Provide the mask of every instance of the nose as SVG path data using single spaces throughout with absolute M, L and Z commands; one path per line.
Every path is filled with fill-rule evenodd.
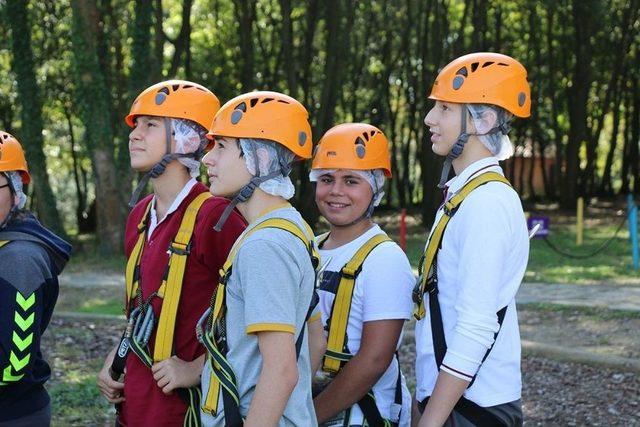
M 208 152 L 205 155 L 201 160 L 204 165 L 208 167 L 210 166 L 214 166 L 215 165 L 214 156 L 214 151 L 213 149 Z
M 332 184 L 330 188 L 330 195 L 335 196 L 339 196 L 343 194 L 343 185 L 339 180 L 335 180 Z
M 131 141 L 137 141 L 141 140 L 141 131 L 137 128 L 139 127 L 134 127 L 131 131 L 129 135 L 130 142 Z
M 424 122 L 427 127 L 431 127 L 435 126 L 435 107 L 433 107 L 427 114 L 424 119 Z

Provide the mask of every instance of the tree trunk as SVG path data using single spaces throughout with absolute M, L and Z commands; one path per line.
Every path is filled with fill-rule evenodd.
M 106 254 L 122 253 L 123 247 L 124 217 L 120 214 L 122 202 L 119 196 L 119 185 L 116 168 L 114 168 L 114 142 L 109 116 L 104 113 L 111 110 L 109 91 L 98 59 L 97 42 L 100 26 L 100 15 L 94 2 L 87 0 L 72 0 L 73 20 L 72 35 L 77 86 L 77 100 L 85 127 L 85 136 L 91 157 L 95 180 L 95 191 L 99 198 L 97 206 L 97 232 L 100 252 Z
M 6 5 L 7 19 L 11 28 L 12 68 L 16 75 L 18 90 L 18 98 L 22 106 L 21 113 L 21 130 L 19 138 L 26 152 L 26 156 L 29 163 L 29 171 L 33 178 L 34 191 L 37 202 L 36 210 L 43 223 L 56 232 L 64 236 L 65 234 L 59 214 L 56 207 L 56 199 L 51 188 L 43 148 L 43 135 L 42 104 L 36 78 L 34 60 L 31 45 L 31 27 L 28 19 L 27 2 L 20 0 L 9 0 Z
M 563 190 L 561 200 L 561 206 L 566 209 L 574 208 L 577 197 L 583 193 L 584 189 L 579 186 L 579 147 L 588 140 L 587 113 L 587 103 L 592 75 L 591 68 L 591 57 L 593 53 L 590 40 L 592 31 L 591 1 L 579 0 L 573 0 L 573 7 L 574 52 L 575 58 L 572 77 L 572 85 L 568 92 L 569 98 L 569 114 L 570 128 L 568 142 L 566 149 L 566 172 L 563 182 Z
M 250 0 L 234 0 L 234 10 L 237 23 L 238 35 L 240 44 L 241 64 L 241 73 L 240 80 L 242 84 L 242 90 L 246 92 L 255 88 L 254 69 L 254 55 L 253 32 L 253 26 L 256 16 L 256 3 Z

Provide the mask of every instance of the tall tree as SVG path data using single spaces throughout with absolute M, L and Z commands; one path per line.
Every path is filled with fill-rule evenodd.
M 42 221 L 49 227 L 59 233 L 65 234 L 56 205 L 56 200 L 50 185 L 45 156 L 43 150 L 43 134 L 42 103 L 38 86 L 36 79 L 33 52 L 31 46 L 31 28 L 28 17 L 27 2 L 20 0 L 9 0 L 6 5 L 7 18 L 12 30 L 11 44 L 12 56 L 12 67 L 17 77 L 19 100 L 22 106 L 21 111 L 21 126 L 20 139 L 26 151 L 30 172 L 33 177 L 34 190 L 37 202 L 37 211 Z
M 109 90 L 98 57 L 98 40 L 101 29 L 100 13 L 95 2 L 88 0 L 72 0 L 73 18 L 73 29 L 72 36 L 74 48 L 74 65 L 78 83 L 76 96 L 85 128 L 85 138 L 90 152 L 95 181 L 95 191 L 99 198 L 97 205 L 97 230 L 100 252 L 105 253 L 121 253 L 123 246 L 124 217 L 121 213 L 122 201 L 120 197 L 117 171 L 115 167 L 113 134 L 109 112 L 111 110 Z

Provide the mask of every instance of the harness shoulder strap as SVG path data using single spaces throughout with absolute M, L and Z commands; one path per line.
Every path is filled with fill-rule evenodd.
M 1 248 L 11 242 L 9 241 L 0 241 L 0 248 Z
M 191 242 L 198 212 L 205 201 L 212 196 L 208 191 L 198 195 L 188 206 L 184 214 L 178 231 L 174 239 L 169 246 L 170 254 L 168 272 L 162 284 L 158 294 L 163 300 L 154 347 L 154 361 L 158 362 L 171 357 L 173 349 L 173 340 L 178 307 L 180 299 L 186 265 L 191 248 Z
M 430 236 L 424 253 L 420 261 L 419 271 L 421 275 L 414 291 L 413 296 L 416 306 L 414 310 L 414 316 L 417 320 L 421 320 L 426 314 L 423 297 L 427 289 L 427 284 L 436 280 L 436 272 L 434 268 L 434 263 L 441 244 L 444 233 L 449 222 L 467 196 L 472 193 L 475 189 L 490 182 L 501 182 L 511 187 L 511 185 L 507 179 L 499 173 L 493 172 L 486 172 L 477 176 L 466 183 L 459 192 L 444 203 L 443 208 L 444 213 L 435 226 Z
M 363 263 L 369 255 L 378 245 L 392 240 L 387 235 L 383 234 L 377 234 L 368 240 L 353 256 L 343 267 L 340 274 L 340 281 L 330 316 L 328 341 L 323 366 L 323 370 L 328 372 L 337 373 L 345 362 L 351 358 L 351 355 L 345 351 L 346 332 L 356 278 L 361 271 Z
M 139 264 L 146 237 L 147 222 L 152 202 L 150 199 L 140 220 L 137 226 L 138 238 L 130 255 L 128 258 L 125 272 L 126 290 L 126 298 L 127 312 L 130 312 L 129 308 L 130 300 L 134 297 L 139 285 Z
M 235 243 L 228 255 L 220 274 L 220 281 L 212 299 L 212 305 L 210 311 L 211 329 L 203 333 L 203 343 L 206 348 L 211 361 L 212 371 L 209 388 L 202 407 L 204 411 L 214 414 L 218 412 L 218 405 L 221 392 L 224 406 L 226 425 L 235 425 L 242 422 L 239 410 L 239 394 L 237 388 L 237 383 L 233 369 L 226 359 L 226 349 L 219 348 L 217 341 L 212 335 L 219 321 L 224 318 L 226 309 L 225 295 L 227 282 L 231 274 L 235 257 L 243 242 L 251 235 L 260 230 L 268 228 L 277 228 L 288 232 L 297 237 L 304 244 L 308 251 L 315 269 L 318 265 L 319 257 L 313 242 L 313 233 L 306 221 L 303 225 L 304 230 L 295 222 L 281 218 L 271 218 L 263 221 L 249 230 L 240 238 Z M 304 327 L 298 339 L 296 344 L 297 356 L 300 349 L 301 341 L 304 331 Z M 308 310 L 307 317 L 308 317 L 312 310 Z

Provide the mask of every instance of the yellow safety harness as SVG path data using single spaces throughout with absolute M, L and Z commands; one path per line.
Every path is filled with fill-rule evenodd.
M 452 197 L 444 203 L 443 208 L 444 213 L 439 220 L 430 236 L 424 253 L 420 261 L 419 268 L 420 275 L 413 292 L 413 299 L 416 305 L 414 311 L 414 317 L 418 320 L 423 319 L 426 313 L 424 305 L 424 293 L 434 289 L 430 285 L 437 283 L 437 257 L 447 225 L 467 196 L 477 188 L 490 182 L 501 182 L 511 187 L 509 181 L 503 176 L 496 172 L 485 172 L 470 180 Z
M 176 321 L 186 266 L 191 247 L 191 241 L 198 212 L 205 201 L 211 197 L 211 193 L 205 192 L 197 196 L 188 206 L 183 216 L 178 232 L 169 246 L 168 250 L 170 254 L 166 272 L 160 287 L 153 295 L 163 299 L 154 345 L 153 358 L 149 356 L 146 348 L 141 348 L 133 339 L 130 347 L 146 366 L 150 367 L 154 363 L 170 358 L 173 353 L 173 344 Z M 144 245 L 147 239 L 147 225 L 151 202 L 149 202 L 142 218 L 137 227 L 139 236 L 132 252 L 128 259 L 126 269 L 126 290 L 127 314 L 130 315 L 135 304 L 139 307 L 144 306 L 143 311 L 152 310 L 149 304 L 150 298 L 143 303 L 140 282 L 140 265 Z M 183 426 L 199 426 L 200 387 L 198 386 L 187 389 L 179 389 L 178 393 L 188 406 Z
M 280 218 L 271 218 L 265 220 L 249 230 L 235 243 L 227 258 L 220 273 L 220 281 L 212 298 L 212 304 L 203 317 L 204 327 L 199 323 L 197 330 L 198 337 L 207 349 L 208 355 L 212 368 L 209 387 L 203 406 L 203 410 L 214 415 L 218 413 L 218 404 L 221 392 L 224 405 L 225 425 L 242 425 L 243 421 L 239 411 L 240 402 L 236 378 L 233 369 L 226 359 L 227 350 L 225 317 L 226 311 L 226 286 L 231 275 L 235 257 L 244 240 L 257 231 L 268 228 L 273 228 L 286 231 L 298 238 L 304 245 L 308 252 L 314 269 L 318 269 L 319 257 L 313 242 L 313 232 L 308 224 L 304 223 L 305 232 L 294 222 Z M 299 355 L 303 339 L 304 331 L 304 326 L 296 342 L 296 354 Z M 308 319 L 315 305 L 313 297 L 307 315 Z
M 328 322 L 329 332 L 328 330 L 327 348 L 322 369 L 327 372 L 334 374 L 340 371 L 343 365 L 353 357 L 349 352 L 346 345 L 347 339 L 347 328 L 356 278 L 361 271 L 363 263 L 370 253 L 379 245 L 385 242 L 393 241 L 384 234 L 377 234 L 368 240 L 343 267 L 340 272 L 340 279 L 332 309 Z
M 339 283 L 335 290 L 336 294 L 330 315 L 327 322 L 328 332 L 327 348 L 323 363 L 322 370 L 332 375 L 336 375 L 353 356 L 350 352 L 347 345 L 347 329 L 356 279 L 362 270 L 363 265 L 366 259 L 373 250 L 381 244 L 393 240 L 384 234 L 377 234 L 364 243 L 348 262 L 343 266 L 339 273 Z M 372 426 L 389 426 L 398 424 L 382 417 L 377 407 L 373 390 L 369 390 L 357 403 L 365 417 L 365 425 Z M 396 390 L 394 402 L 400 409 L 402 405 L 402 393 L 400 367 L 398 362 L 398 377 L 396 383 Z M 351 408 L 345 411 L 345 423 L 349 422 Z M 328 233 L 319 237 L 320 246 L 328 237 Z

